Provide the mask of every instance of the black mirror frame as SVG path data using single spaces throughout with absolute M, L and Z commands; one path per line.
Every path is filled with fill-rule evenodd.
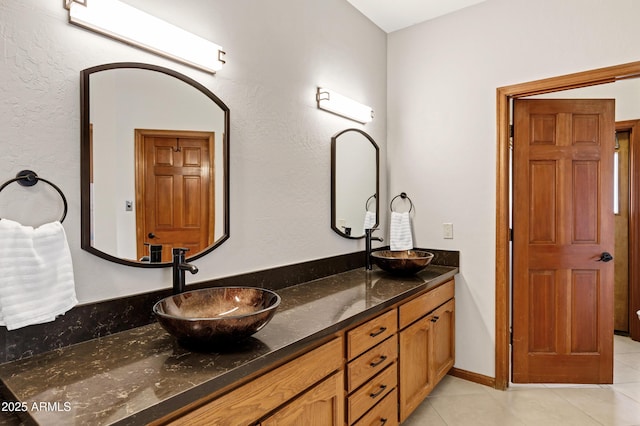
M 359 133 L 366 137 L 373 146 L 376 152 L 376 180 L 375 187 L 376 209 L 376 218 L 375 227 L 379 226 L 380 200 L 379 188 L 380 172 L 380 151 L 378 146 L 371 136 L 362 130 L 355 128 L 349 128 L 335 134 L 331 139 L 331 228 L 339 235 L 345 238 L 352 239 L 362 239 L 366 235 L 356 236 L 347 235 L 336 226 L 336 188 L 337 184 L 336 179 L 336 150 L 337 138 L 347 132 L 354 131 Z
M 225 131 L 223 141 L 224 159 L 223 163 L 225 180 L 224 186 L 224 234 L 212 245 L 193 256 L 187 258 L 187 261 L 193 261 L 206 255 L 229 239 L 230 233 L 230 186 L 229 167 L 230 163 L 229 148 L 230 116 L 229 108 L 214 94 L 204 86 L 196 81 L 180 73 L 164 67 L 144 63 L 125 62 L 99 65 L 80 71 L 81 123 L 80 131 L 81 177 L 81 248 L 103 259 L 124 265 L 146 268 L 155 268 L 172 267 L 172 262 L 146 263 L 117 257 L 99 250 L 91 245 L 90 179 L 91 166 L 90 161 L 90 100 L 89 77 L 94 73 L 111 69 L 121 69 L 126 68 L 143 69 L 163 73 L 178 79 L 192 86 L 208 97 L 224 111 Z

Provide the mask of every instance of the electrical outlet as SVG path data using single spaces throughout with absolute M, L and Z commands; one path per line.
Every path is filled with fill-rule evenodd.
M 451 223 L 443 223 L 443 238 L 446 239 L 453 239 L 453 224 Z

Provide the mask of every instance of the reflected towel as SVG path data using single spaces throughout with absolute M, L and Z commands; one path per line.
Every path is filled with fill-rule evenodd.
M 0 219 L 0 325 L 4 325 L 10 330 L 34 324 L 53 321 L 57 315 L 63 314 L 77 304 L 71 256 L 64 229 L 60 222 L 48 223 L 35 229 L 7 219 Z
M 376 213 L 374 212 L 367 211 L 365 215 L 363 229 L 363 233 L 364 235 L 364 230 L 373 228 L 375 226 L 376 222 Z
M 413 245 L 411 228 L 411 224 L 409 212 L 400 213 L 398 212 L 392 212 L 390 222 L 390 250 L 395 251 L 409 250 L 413 249 Z

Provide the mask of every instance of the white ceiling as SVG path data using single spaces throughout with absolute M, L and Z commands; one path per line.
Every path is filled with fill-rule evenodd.
M 355 7 L 383 30 L 388 33 L 422 22 L 483 2 L 484 0 L 347 0 Z

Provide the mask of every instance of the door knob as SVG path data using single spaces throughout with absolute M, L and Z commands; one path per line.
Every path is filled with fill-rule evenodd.
M 153 232 L 149 232 L 151 233 L 148 233 L 148 238 L 151 238 L 152 239 L 156 237 L 156 236 Z
M 609 253 L 607 252 L 603 252 L 598 260 L 598 261 L 607 262 L 613 260 L 613 256 Z

